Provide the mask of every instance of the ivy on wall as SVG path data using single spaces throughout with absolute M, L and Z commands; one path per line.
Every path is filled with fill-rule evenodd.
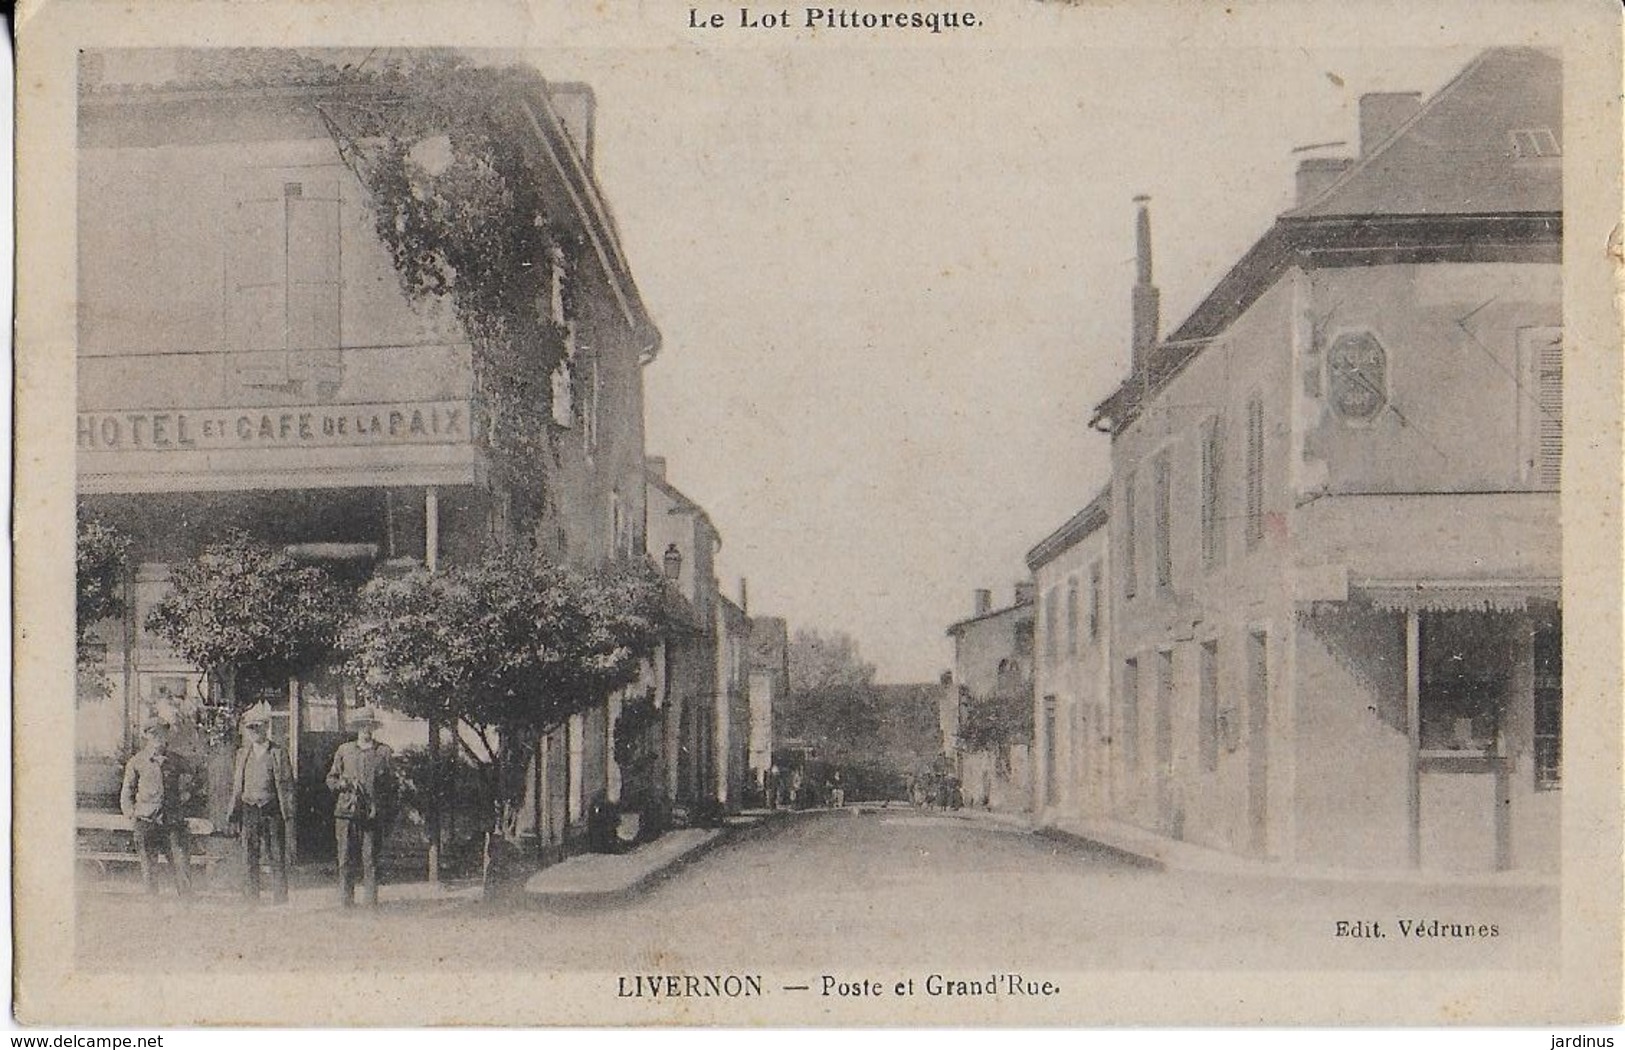
M 546 88 L 540 73 L 523 67 L 479 68 L 452 54 L 433 52 L 364 71 L 346 70 L 318 110 L 344 161 L 365 188 L 377 235 L 388 251 L 404 292 L 415 301 L 445 296 L 471 341 L 481 439 L 492 454 L 496 482 L 511 495 L 521 528 L 535 523 L 545 505 L 547 468 L 558 461 L 551 425 L 553 376 L 574 354 L 575 272 L 584 247 L 579 236 L 551 216 L 542 182 L 525 154 L 518 105 Z

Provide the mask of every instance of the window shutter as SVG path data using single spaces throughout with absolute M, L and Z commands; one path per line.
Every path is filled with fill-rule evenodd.
M 1563 441 L 1562 430 L 1562 342 L 1560 334 L 1554 334 L 1551 338 L 1542 340 L 1538 348 L 1537 361 L 1537 400 L 1539 413 L 1538 424 L 1537 478 L 1543 486 L 1558 487 L 1560 483 Z
M 1261 398 L 1254 396 L 1248 406 L 1246 476 L 1246 497 L 1247 543 L 1249 548 L 1256 546 L 1263 538 L 1263 478 L 1264 456 L 1263 445 L 1264 437 L 1263 408 Z
M 1137 559 L 1135 491 L 1135 474 L 1131 471 L 1123 475 L 1124 561 L 1124 597 L 1132 598 L 1137 590 Z
M 1154 537 L 1156 576 L 1159 587 L 1172 585 L 1170 464 L 1167 454 L 1163 452 L 1154 463 Z

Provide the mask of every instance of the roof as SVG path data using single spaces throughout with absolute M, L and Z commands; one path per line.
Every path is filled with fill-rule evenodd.
M 677 489 L 659 473 L 646 467 L 645 472 L 646 483 L 662 493 L 675 504 L 667 513 L 695 515 L 712 534 L 719 549 L 721 545 L 721 536 L 704 508 Z
M 1384 141 L 1372 145 L 1354 165 L 1315 199 L 1285 214 L 1293 218 L 1399 213 L 1417 215 L 1552 212 L 1562 209 L 1561 166 L 1557 156 L 1530 156 L 1531 141 L 1519 142 L 1514 132 L 1549 132 L 1559 151 L 1562 128 L 1562 64 L 1557 56 L 1534 48 L 1501 48 L 1482 52 Z
M 1081 510 L 1075 514 L 1065 523 L 1033 547 L 1025 557 L 1028 569 L 1035 572 L 1105 525 L 1108 520 L 1111 490 L 1109 483 Z
M 1232 266 L 1182 324 L 1147 354 L 1144 371 L 1130 376 L 1096 407 L 1091 426 L 1117 433 L 1137 416 L 1140 405 L 1151 398 L 1293 266 L 1372 265 L 1405 262 L 1482 261 L 1560 262 L 1562 215 L 1561 161 L 1553 156 L 1530 156 L 1528 134 L 1546 132 L 1560 152 L 1562 72 L 1559 58 L 1533 48 L 1500 48 L 1483 52 L 1384 140 L 1371 146 L 1351 168 L 1307 204 L 1286 213 Z
M 1034 606 L 1033 598 L 1028 596 L 1008 606 L 992 609 L 987 612 L 970 617 L 952 624 L 946 629 L 949 636 L 958 634 L 970 626 L 1013 614 L 1018 620 L 1022 613 L 1032 614 Z

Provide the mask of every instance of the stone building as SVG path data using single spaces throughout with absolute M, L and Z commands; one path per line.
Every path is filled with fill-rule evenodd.
M 951 625 L 946 632 L 954 641 L 954 667 L 942 690 L 938 717 L 945 753 L 953 758 L 966 804 L 1011 810 L 1026 810 L 1030 804 L 1031 711 L 1033 682 L 1035 609 L 1031 581 L 1017 582 L 1010 605 L 993 608 L 991 590 L 976 590 L 972 616 Z M 996 743 L 974 738 L 976 722 L 985 726 L 991 718 L 1006 729 Z
M 1027 554 L 1039 605 L 1035 633 L 1038 640 L 1034 657 L 1034 811 L 1040 824 L 1052 824 L 1063 817 L 1099 815 L 1111 812 L 1112 787 L 1110 697 L 1111 693 L 1109 560 L 1108 523 L 1110 486 Z
M 515 508 L 538 495 L 501 470 L 486 392 L 477 385 L 474 344 L 444 299 L 409 297 L 380 236 L 362 184 L 345 158 L 333 115 L 369 102 L 368 88 L 341 74 L 339 56 L 287 52 L 128 49 L 86 53 L 82 59 L 78 163 L 78 494 L 80 509 L 134 538 L 127 617 L 89 626 L 103 688 L 80 696 L 77 727 L 83 786 L 94 796 L 146 713 L 159 704 L 183 707 L 182 717 L 230 726 L 231 702 L 145 627 L 147 613 L 169 588 L 169 570 L 233 528 L 359 580 L 391 562 L 443 567 L 475 560 L 496 544 L 530 544 L 554 559 L 587 565 L 644 555 L 643 370 L 660 348 L 591 168 L 594 97 L 585 86 L 536 82 L 483 113 L 519 150 L 549 222 L 572 249 L 540 258 L 554 294 L 536 310 L 563 335 L 564 353 L 534 407 L 551 454 L 529 463 L 546 493 L 531 518 Z M 302 815 L 299 843 L 308 854 L 332 849 L 322 813 L 326 759 L 341 738 L 354 693 L 326 668 L 300 679 L 238 682 L 235 706 L 264 699 L 296 761 Z M 562 842 L 590 796 L 609 781 L 607 710 L 581 715 L 547 742 L 557 807 L 547 833 Z M 386 726 L 385 737 L 402 746 L 424 746 L 422 723 Z M 442 129 L 419 142 L 427 166 L 447 140 Z
M 1371 94 L 1361 100 L 1358 156 L 1306 160 L 1298 173 L 1299 197 L 1175 330 L 1158 338 L 1147 212 L 1141 207 L 1132 372 L 1095 412 L 1112 441 L 1111 551 L 1114 816 L 1162 833 L 1230 851 L 1289 862 L 1375 868 L 1552 869 L 1558 861 L 1562 709 L 1559 484 L 1562 443 L 1562 72 L 1558 57 L 1521 47 L 1483 52 L 1435 95 Z

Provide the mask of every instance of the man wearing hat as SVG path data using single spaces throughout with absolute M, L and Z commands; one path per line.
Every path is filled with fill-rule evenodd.
M 286 751 L 268 736 L 272 710 L 262 702 L 250 708 L 242 718 L 244 744 L 236 753 L 229 810 L 230 819 L 239 825 L 242 857 L 245 867 L 244 896 L 256 902 L 260 895 L 262 854 L 268 857 L 273 873 L 273 901 L 284 904 L 288 899 L 287 828 L 293 818 L 293 775 Z
M 348 713 L 345 720 L 356 730 L 356 738 L 338 747 L 326 783 L 335 794 L 335 825 L 341 905 L 348 907 L 354 904 L 355 878 L 351 852 L 359 853 L 362 872 L 362 903 L 375 907 L 378 901 L 378 861 L 394 795 L 392 749 L 374 739 L 374 732 L 380 722 L 370 709 L 361 706 Z
M 191 890 L 189 867 L 190 844 L 185 809 L 193 796 L 197 778 L 187 762 L 169 751 L 170 726 L 154 717 L 143 726 L 144 745 L 125 766 L 120 799 L 121 812 L 133 822 L 134 841 L 139 858 L 142 881 L 147 892 L 156 894 L 155 865 L 166 852 L 178 895 L 188 896 Z

